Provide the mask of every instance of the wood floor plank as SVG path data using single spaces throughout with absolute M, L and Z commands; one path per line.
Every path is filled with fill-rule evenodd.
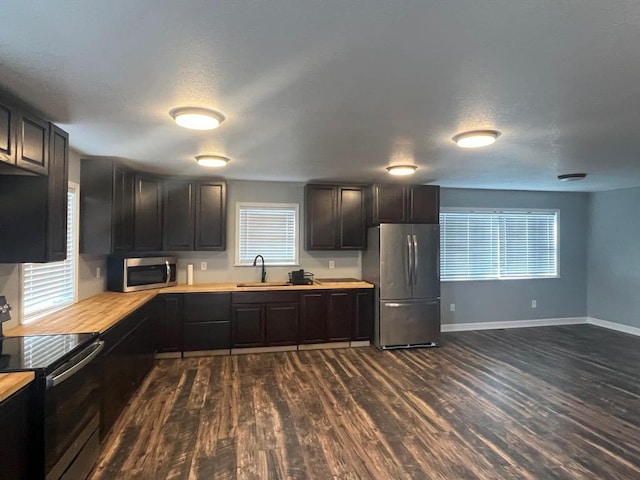
M 168 360 L 159 361 L 118 422 L 104 446 L 92 480 L 133 479 L 305 479 L 606 479 L 640 479 L 640 338 L 591 326 L 577 325 L 506 330 L 446 333 L 441 348 L 381 352 L 373 348 L 323 350 Z

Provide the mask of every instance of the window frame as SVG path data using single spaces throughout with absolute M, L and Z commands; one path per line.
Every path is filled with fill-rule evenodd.
M 294 253 L 295 257 L 293 262 L 270 262 L 265 258 L 264 266 L 299 266 L 300 252 L 300 207 L 298 203 L 262 202 L 236 202 L 235 227 L 235 261 L 234 266 L 239 267 L 253 267 L 253 262 L 246 263 L 240 262 L 240 210 L 243 208 L 289 208 L 295 210 L 294 229 L 294 239 L 295 237 Z
M 495 208 L 457 207 L 440 207 L 440 215 L 448 213 L 475 213 L 488 214 L 492 213 L 496 214 L 507 213 L 533 214 L 538 213 L 555 214 L 556 218 L 556 275 L 534 276 L 517 276 L 477 278 L 467 278 L 445 279 L 442 275 L 442 269 L 440 272 L 440 282 L 465 282 L 488 281 L 539 280 L 557 279 L 561 278 L 561 213 L 560 209 L 531 208 Z M 441 257 L 442 253 L 441 251 L 439 257 L 440 265 L 443 263 Z M 443 235 L 441 228 L 441 236 Z
M 80 214 L 79 210 L 80 200 L 80 184 L 69 180 L 67 187 L 67 195 L 70 191 L 74 193 L 74 199 L 73 206 L 74 210 L 73 221 L 73 237 L 74 246 L 72 254 L 73 256 L 73 298 L 72 303 L 63 305 L 58 308 L 39 313 L 30 318 L 25 318 L 24 299 L 25 263 L 20 264 L 20 284 L 19 293 L 20 307 L 19 324 L 24 325 L 35 323 L 44 317 L 78 302 L 78 289 L 79 283 L 78 278 L 79 264 L 78 266 L 79 256 L 79 220 Z

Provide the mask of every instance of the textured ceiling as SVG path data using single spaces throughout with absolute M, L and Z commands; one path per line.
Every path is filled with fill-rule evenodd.
M 453 187 L 593 191 L 640 185 L 640 2 L 636 0 L 457 0 L 453 1 L 293 0 L 192 1 L 158 0 L 25 0 L 0 3 L 0 86 L 26 100 L 71 133 L 71 145 L 85 155 L 119 156 L 158 171 L 199 175 L 219 174 L 231 179 L 292 180 L 388 181 L 385 167 L 393 163 L 415 163 L 420 169 L 409 181 Z M 216 131 L 189 131 L 176 126 L 167 113 L 171 108 L 190 105 L 219 109 L 228 118 Z M 460 150 L 450 139 L 459 131 L 483 128 L 499 129 L 503 134 L 495 145 L 477 150 Z M 206 153 L 228 155 L 233 161 L 222 171 L 196 166 L 193 156 Z M 558 173 L 588 172 L 585 182 L 558 183 Z

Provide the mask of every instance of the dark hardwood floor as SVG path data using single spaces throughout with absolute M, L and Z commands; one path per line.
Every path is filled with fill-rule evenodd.
M 382 352 L 369 348 L 261 354 L 159 361 L 115 428 L 103 450 L 92 479 L 411 479 L 640 479 L 640 338 L 586 325 L 452 333 L 445 334 L 442 348 Z

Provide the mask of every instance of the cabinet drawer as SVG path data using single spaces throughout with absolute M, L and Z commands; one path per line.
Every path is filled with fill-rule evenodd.
M 299 291 L 291 290 L 285 291 L 272 291 L 250 292 L 232 292 L 232 303 L 235 304 L 260 303 L 264 304 L 271 303 L 297 303 L 298 301 Z
M 183 324 L 183 351 L 213 350 L 230 348 L 230 322 L 215 322 L 187 323 Z
M 183 322 L 188 323 L 223 321 L 230 321 L 230 299 L 231 297 L 229 293 L 189 293 L 184 295 L 183 302 Z

